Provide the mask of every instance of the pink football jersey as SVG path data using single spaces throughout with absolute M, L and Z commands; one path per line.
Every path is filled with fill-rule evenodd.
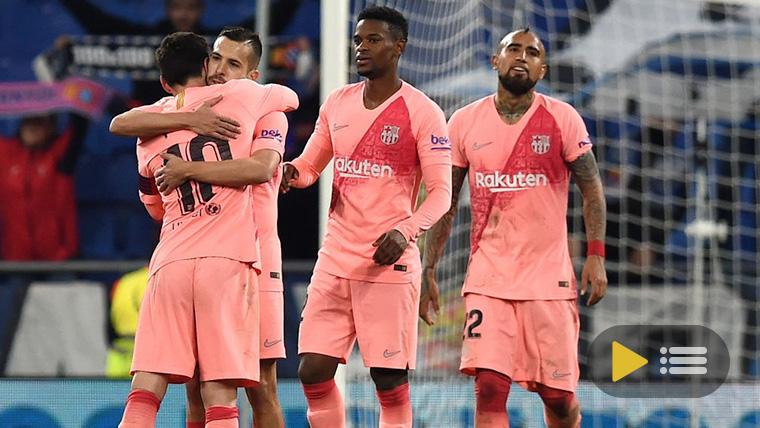
M 260 276 L 259 287 L 260 291 L 282 291 L 282 261 L 281 246 L 277 228 L 279 187 L 282 177 L 282 166 L 279 165 L 271 181 L 253 186 L 253 201 L 258 231 L 259 244 L 261 252 L 262 275 Z M 254 137 L 253 152 L 265 149 L 273 150 L 284 156 L 285 140 L 288 130 L 288 122 L 284 113 L 274 112 L 265 116 L 257 123 Z
M 531 106 L 517 124 L 509 125 L 502 121 L 495 108 L 495 96 L 489 96 L 472 103 L 455 112 L 449 123 L 449 131 L 452 142 L 452 165 L 468 169 L 472 215 L 471 238 L 471 254 L 463 291 L 514 300 L 542 300 L 571 299 L 576 297 L 576 281 L 568 249 L 566 217 L 570 176 L 567 164 L 592 149 L 589 135 L 581 118 L 571 105 L 537 93 Z
M 151 274 L 167 263 L 176 260 L 203 257 L 222 257 L 259 264 L 260 260 L 251 187 L 231 188 L 190 181 L 183 184 L 168 196 L 159 195 L 155 189 L 148 185 L 156 170 L 164 164 L 160 153 L 169 153 L 192 161 L 218 161 L 248 157 L 252 154 L 256 123 L 261 117 L 271 112 L 291 110 L 299 105 L 294 91 L 279 85 L 260 85 L 250 80 L 233 80 L 221 85 L 186 88 L 185 93 L 185 106 L 180 110 L 193 110 L 207 100 L 221 94 L 223 99 L 214 106 L 214 110 L 241 123 L 241 134 L 233 140 L 221 140 L 206 136 L 200 136 L 189 131 L 178 131 L 139 142 L 137 146 L 138 168 L 141 179 L 140 196 L 144 203 L 153 203 L 160 199 L 163 204 L 164 214 L 160 240 L 151 260 L 150 268 Z M 170 111 L 171 105 L 162 99 L 163 111 Z
M 318 151 L 321 157 L 334 157 L 333 190 L 326 235 L 315 268 L 342 278 L 369 281 L 403 283 L 420 274 L 420 251 L 414 241 L 420 232 L 428 228 L 446 211 L 449 201 L 441 200 L 443 206 L 425 204 L 415 211 L 419 186 L 425 168 L 432 172 L 425 180 L 435 178 L 444 194 L 443 199 L 450 196 L 450 163 L 451 149 L 446 130 L 444 115 L 438 106 L 421 92 L 407 83 L 380 105 L 371 110 L 364 107 L 363 94 L 365 82 L 340 87 L 331 94 L 321 108 L 317 124 L 303 155 L 292 162 L 301 171 L 307 171 L 307 152 Z M 382 266 L 373 262 L 372 257 L 376 249 L 373 244 L 382 234 L 396 228 L 411 242 L 399 260 L 391 266 Z M 431 168 L 443 164 L 444 168 Z

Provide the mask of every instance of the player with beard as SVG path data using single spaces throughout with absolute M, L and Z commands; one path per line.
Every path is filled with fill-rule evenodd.
M 339 428 L 345 426 L 345 411 L 342 398 L 333 380 L 338 363 L 345 363 L 356 341 L 376 387 L 380 408 L 380 428 L 411 428 L 413 419 L 407 371 L 415 367 L 419 299 L 420 257 L 415 240 L 447 211 L 450 203 L 450 150 L 443 111 L 421 92 L 399 78 L 398 61 L 406 46 L 408 26 L 406 19 L 396 10 L 385 7 L 370 7 L 360 12 L 353 39 L 357 71 L 365 79 L 358 83 L 344 86 L 331 93 L 321 108 L 315 129 L 302 154 L 290 164 L 284 166 L 283 189 L 312 185 L 331 159 L 335 160 L 332 200 L 326 234 L 308 290 L 299 335 L 300 377 L 308 403 L 307 417 L 312 428 Z M 428 196 L 415 212 L 420 180 L 425 182 Z
M 508 427 L 506 403 L 512 380 L 541 396 L 544 406 L 546 423 L 549 428 L 580 427 L 580 407 L 575 395 L 579 372 L 577 355 L 579 327 L 576 281 L 568 249 L 566 219 L 569 184 L 571 175 L 583 195 L 583 212 L 587 241 L 587 257 L 581 276 L 581 294 L 585 294 L 590 282 L 592 290 L 587 305 L 596 304 L 605 295 L 607 283 L 604 261 L 604 247 L 606 208 L 601 181 L 587 130 L 580 116 L 570 105 L 534 91 L 534 86 L 546 73 L 544 45 L 529 28 L 512 32 L 502 39 L 491 62 L 500 80 L 497 93 L 474 102 L 455 112 L 448 123 L 452 146 L 452 204 L 450 210 L 429 232 L 424 255 L 420 317 L 429 324 L 434 324 L 429 309 L 439 311 L 439 297 L 435 276 L 437 263 L 443 253 L 457 209 L 458 198 L 465 176 L 469 175 L 472 213 L 471 254 L 463 289 L 466 320 L 460 371 L 475 376 L 476 424 L 477 428 Z

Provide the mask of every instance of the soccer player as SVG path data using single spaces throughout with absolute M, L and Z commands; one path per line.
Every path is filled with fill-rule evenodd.
M 472 214 L 471 253 L 463 290 L 466 309 L 466 321 L 460 371 L 475 376 L 476 424 L 477 428 L 508 427 L 506 403 L 512 380 L 537 393 L 544 402 L 546 425 L 551 428 L 580 426 L 580 409 L 574 393 L 579 375 L 577 356 L 579 321 L 576 304 L 577 286 L 568 249 L 566 223 L 568 191 L 571 175 L 581 191 L 588 249 L 580 286 L 584 295 L 590 282 L 592 291 L 587 304 L 594 305 L 605 295 L 607 283 L 604 261 L 604 243 L 606 210 L 602 186 L 588 133 L 580 116 L 570 105 L 536 92 L 533 87 L 546 73 L 544 45 L 533 32 L 526 29 L 512 32 L 502 39 L 491 61 L 499 80 L 497 94 L 485 97 L 458 110 L 449 120 L 449 133 L 452 143 L 452 202 L 450 210 L 429 232 L 426 242 L 420 315 L 428 324 L 434 323 L 428 309 L 439 310 L 438 291 L 435 280 L 436 266 L 449 236 L 464 178 L 469 175 Z
M 257 245 L 251 245 L 256 233 L 251 187 L 219 187 L 204 183 L 187 182 L 168 195 L 160 195 L 152 177 L 163 164 L 166 153 L 198 160 L 223 160 L 249 157 L 253 146 L 254 125 L 265 113 L 290 110 L 297 107 L 297 97 L 293 91 L 278 85 L 262 86 L 248 80 L 235 80 L 222 85 L 205 87 L 208 46 L 203 37 L 190 33 L 176 33 L 164 38 L 156 53 L 163 88 L 173 95 L 158 102 L 154 108 L 191 110 L 220 95 L 222 99 L 215 107 L 240 124 L 240 137 L 228 141 L 180 130 L 137 143 L 137 151 L 141 199 L 151 216 L 163 222 L 161 238 L 150 262 L 150 282 L 140 310 L 132 371 L 134 376 L 121 427 L 152 427 L 161 400 L 169 383 L 185 382 L 193 377 L 197 366 L 205 410 L 205 427 L 237 427 L 236 387 L 253 386 L 259 380 L 258 347 L 258 286 L 255 268 L 260 260 Z
M 260 322 L 260 383 L 245 390 L 254 411 L 255 426 L 265 428 L 284 428 L 284 421 L 277 395 L 276 382 L 276 359 L 285 358 L 284 335 L 284 309 L 281 250 L 277 229 L 277 198 L 281 175 L 280 161 L 284 152 L 284 143 L 289 124 L 283 112 L 274 112 L 266 115 L 256 124 L 252 157 L 218 162 L 187 162 L 176 156 L 165 156 L 168 163 L 157 171 L 157 184 L 161 193 L 168 194 L 188 180 L 226 186 L 257 184 L 253 188 L 253 201 L 261 253 L 262 274 L 259 278 Z M 230 27 L 223 30 L 217 37 L 209 61 L 207 83 L 222 84 L 232 79 L 256 79 L 259 73 L 257 69 L 262 50 L 261 41 L 256 33 L 240 27 Z M 212 112 L 209 104 L 194 113 L 152 113 L 139 110 L 129 112 L 114 120 L 116 130 L 132 136 L 153 135 L 163 132 L 180 130 L 190 126 L 202 127 L 198 131 L 214 134 L 219 138 L 238 135 L 238 122 Z M 194 428 L 203 426 L 204 411 L 197 380 L 186 383 L 188 388 L 187 427 Z M 183 124 L 182 114 L 189 122 Z
M 398 77 L 398 61 L 406 46 L 408 27 L 406 19 L 396 10 L 385 7 L 370 7 L 360 13 L 353 38 L 357 71 L 365 80 L 336 89 L 322 105 L 315 129 L 301 156 L 284 166 L 283 190 L 312 185 L 330 160 L 334 158 L 333 192 L 326 234 L 308 290 L 299 337 L 300 377 L 308 403 L 307 417 L 313 428 L 345 426 L 344 405 L 333 379 L 338 363 L 346 363 L 356 339 L 375 386 L 381 407 L 380 427 L 412 427 L 412 415 L 407 371 L 415 366 L 420 265 L 419 251 L 415 242 L 418 235 L 431 226 L 446 212 L 450 203 L 450 147 L 446 133 L 444 116 L 438 105 Z M 424 181 L 429 195 L 420 207 L 414 212 L 420 179 Z

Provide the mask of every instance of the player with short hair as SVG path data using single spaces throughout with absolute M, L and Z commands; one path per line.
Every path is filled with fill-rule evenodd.
M 412 415 L 407 370 L 415 368 L 420 265 L 419 251 L 415 242 L 418 235 L 437 221 L 450 205 L 450 150 L 443 111 L 421 92 L 399 78 L 398 62 L 406 46 L 408 25 L 402 14 L 388 7 L 370 7 L 360 12 L 353 38 L 357 71 L 365 80 L 334 90 L 321 107 L 316 126 L 301 156 L 284 166 L 283 192 L 292 186 L 302 188 L 313 184 L 330 160 L 334 159 L 333 193 L 326 234 L 308 290 L 299 335 L 300 377 L 307 400 L 309 424 L 314 428 L 345 426 L 345 411 L 342 399 L 333 379 L 339 362 L 345 363 L 357 339 L 365 363 L 376 386 L 381 409 L 380 427 L 412 427 Z M 418 209 L 414 210 L 421 178 L 429 195 Z
M 502 39 L 491 61 L 499 80 L 497 92 L 459 109 L 448 122 L 452 146 L 452 202 L 450 210 L 427 234 L 420 315 L 428 324 L 434 323 L 428 309 L 438 310 L 438 289 L 435 281 L 436 265 L 443 253 L 457 208 L 459 195 L 465 176 L 469 175 L 472 218 L 471 253 L 463 289 L 466 319 L 460 370 L 475 377 L 476 423 L 477 428 L 508 427 L 506 403 L 512 380 L 537 393 L 544 402 L 546 423 L 549 428 L 580 426 L 580 407 L 574 394 L 579 376 L 577 352 L 579 328 L 576 281 L 568 248 L 566 219 L 569 183 L 571 175 L 582 194 L 588 251 L 581 279 L 582 295 L 591 283 L 590 305 L 597 303 L 606 293 L 607 280 L 604 265 L 604 245 L 606 209 L 602 186 L 588 133 L 580 116 L 569 104 L 536 92 L 533 87 L 546 73 L 544 45 L 536 34 L 526 29 L 509 33 Z
M 234 186 L 253 184 L 253 201 L 261 253 L 262 274 L 259 278 L 260 316 L 260 367 L 261 381 L 255 387 L 245 388 L 254 413 L 254 422 L 261 427 L 284 427 L 284 421 L 277 394 L 276 360 L 286 357 L 284 342 L 284 307 L 281 246 L 277 231 L 277 201 L 279 184 L 282 176 L 280 162 L 284 153 L 284 144 L 288 129 L 287 119 L 282 111 L 268 114 L 257 122 L 254 137 L 254 145 L 251 157 L 219 162 L 189 162 L 175 156 L 168 156 L 166 165 L 157 170 L 157 184 L 161 193 L 168 193 L 189 180 L 217 185 Z M 259 74 L 258 65 L 262 50 L 260 38 L 254 31 L 239 27 L 226 27 L 218 35 L 209 59 L 207 82 L 211 84 L 222 84 L 232 79 L 257 79 Z M 132 136 L 153 135 L 169 130 L 174 131 L 188 128 L 177 116 L 186 114 L 195 126 L 209 126 L 200 130 L 207 135 L 215 133 L 220 138 L 237 135 L 239 128 L 237 122 L 213 112 L 211 103 L 192 113 L 151 113 L 140 111 L 129 112 L 114 120 L 116 129 Z M 204 410 L 197 379 L 188 382 L 187 428 L 203 427 Z
M 162 86 L 174 97 L 167 97 L 145 109 L 153 111 L 192 110 L 212 98 L 223 96 L 215 107 L 240 125 L 240 137 L 226 140 L 184 131 L 173 132 L 138 142 L 137 153 L 140 178 L 140 198 L 153 218 L 163 221 L 161 237 L 150 263 L 150 282 L 141 306 L 132 371 L 134 378 L 120 427 L 152 427 L 168 383 L 182 383 L 192 378 L 197 366 L 206 410 L 206 427 L 237 427 L 236 387 L 253 386 L 259 381 L 258 342 L 259 307 L 256 268 L 260 260 L 258 246 L 251 244 L 256 234 L 250 187 L 219 187 L 205 183 L 187 182 L 168 195 L 160 195 L 152 175 L 163 165 L 166 152 L 194 160 L 223 160 L 249 157 L 253 146 L 254 125 L 263 115 L 275 111 L 287 111 L 297 107 L 297 97 L 293 91 L 278 85 L 262 86 L 247 80 L 235 80 L 219 86 L 205 86 L 209 45 L 203 37 L 190 33 L 174 33 L 164 39 L 156 52 Z

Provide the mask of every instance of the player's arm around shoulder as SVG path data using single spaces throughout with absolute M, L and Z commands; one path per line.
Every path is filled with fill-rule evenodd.
M 118 115 L 111 121 L 109 128 L 110 132 L 116 135 L 137 137 L 147 139 L 159 135 L 181 130 L 188 130 L 200 135 L 206 135 L 220 139 L 229 139 L 236 138 L 240 133 L 240 126 L 238 122 L 231 118 L 216 113 L 212 107 L 222 100 L 223 96 L 219 95 L 206 101 L 193 111 L 173 112 L 162 112 L 162 108 L 158 105 L 138 107 Z
M 170 193 L 177 187 L 186 181 L 191 180 L 220 186 L 235 187 L 265 183 L 272 179 L 282 158 L 284 151 L 284 144 L 288 129 L 288 122 L 284 113 L 276 111 L 263 116 L 255 125 L 252 153 L 250 157 L 213 162 L 197 161 L 186 161 L 176 156 L 165 154 L 160 155 L 165 159 L 165 164 L 156 171 L 156 180 L 160 192 L 165 195 Z
M 300 102 L 297 93 L 287 86 L 276 84 L 268 84 L 267 86 L 270 91 L 270 97 L 274 99 L 278 107 L 276 110 L 284 112 L 287 112 L 295 110 L 299 107 Z
M 247 111 L 253 115 L 258 113 L 263 115 L 274 111 L 287 112 L 295 110 L 299 107 L 299 101 L 298 96 L 292 89 L 280 84 L 270 84 L 262 85 L 250 79 L 237 79 L 229 81 L 222 85 L 225 96 L 235 98 L 244 106 Z

